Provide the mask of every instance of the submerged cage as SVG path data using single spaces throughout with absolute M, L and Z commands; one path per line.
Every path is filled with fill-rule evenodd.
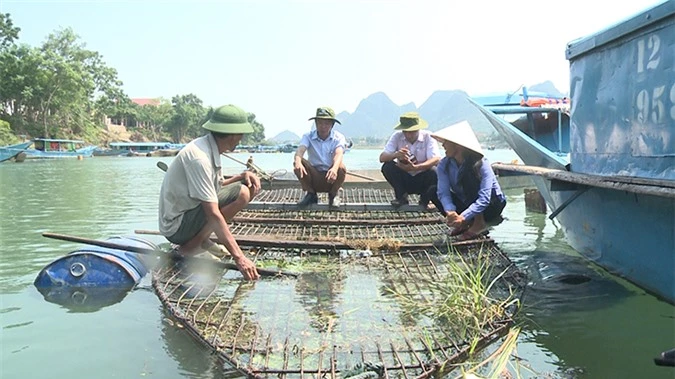
M 299 272 L 299 277 L 285 276 L 245 283 L 236 271 L 224 271 L 208 263 L 168 260 L 153 272 L 153 287 L 171 316 L 197 338 L 215 351 L 220 358 L 247 377 L 386 377 L 422 378 L 448 371 L 476 351 L 507 333 L 518 306 L 523 287 L 520 273 L 490 238 L 455 243 L 438 241 L 446 232 L 443 218 L 435 212 L 387 210 L 383 207 L 360 211 L 290 210 L 275 208 L 275 203 L 267 203 L 267 207 L 239 212 L 231 227 L 242 248 L 258 267 L 273 267 Z

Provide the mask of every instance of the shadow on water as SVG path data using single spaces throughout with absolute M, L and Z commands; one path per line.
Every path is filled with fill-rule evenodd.
M 220 361 L 214 353 L 208 348 L 201 344 L 179 325 L 172 321 L 165 312 L 166 317 L 161 328 L 161 335 L 164 342 L 165 350 L 178 364 L 181 371 L 181 375 L 190 378 L 209 379 L 240 378 L 241 374 Z
M 573 378 L 674 378 L 674 368 L 655 366 L 654 360 L 661 352 L 675 347 L 675 311 L 672 305 L 658 301 L 642 290 L 590 262 L 569 246 L 561 227 L 555 219 L 551 220 L 544 214 L 527 210 L 522 188 L 507 188 L 508 203 L 504 213 L 508 220 L 490 232 L 517 266 L 528 274 L 528 285 L 517 321 L 522 327 L 519 343 L 519 367 L 533 369 L 533 373 L 522 373 L 524 378 L 556 377 Z
M 236 368 L 219 358 L 211 348 L 202 343 L 187 331 L 183 325 L 173 317 L 164 308 L 161 332 L 166 352 L 178 363 L 182 377 L 201 379 L 219 379 L 240 378 L 244 377 Z M 184 291 L 185 299 L 197 299 L 205 301 L 209 301 L 212 292 L 216 290 L 223 279 L 234 287 L 234 293 L 230 307 L 239 310 L 233 312 L 239 315 L 234 317 L 245 319 L 245 314 L 241 312 L 241 302 L 255 286 L 256 282 L 243 282 L 239 280 L 234 281 L 223 278 L 223 271 L 205 262 L 196 262 L 181 261 L 177 262 L 182 268 L 183 277 L 179 288 Z
M 557 316 L 561 313 L 579 311 L 591 311 L 596 309 L 608 307 L 630 296 L 631 292 L 598 268 L 593 267 L 584 257 L 555 252 L 536 250 L 526 256 L 521 264 L 528 274 L 529 281 L 525 297 L 525 309 L 526 313 L 530 307 L 537 310 L 531 314 L 537 317 Z

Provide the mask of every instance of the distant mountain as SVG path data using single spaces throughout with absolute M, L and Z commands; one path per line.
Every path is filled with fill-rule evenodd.
M 340 120 L 342 123 L 342 120 L 347 119 L 350 115 L 350 113 L 345 111 L 343 111 L 336 115 L 336 119 Z
M 386 139 L 392 134 L 401 114 L 405 112 L 416 111 L 429 123 L 429 130 L 435 131 L 466 119 L 471 125 L 479 138 L 483 141 L 486 137 L 497 135 L 496 131 L 480 112 L 470 103 L 468 94 L 460 90 L 435 91 L 418 109 L 413 102 L 400 106 L 396 104 L 383 92 L 374 93 L 361 101 L 353 113 L 342 112 L 336 117 L 343 123 L 339 130 L 348 138 L 358 139 L 367 138 Z M 539 92 L 545 92 L 552 95 L 563 96 L 553 85 L 550 81 L 528 87 L 528 91 Z
M 429 123 L 429 130 L 435 131 L 463 120 L 468 120 L 477 134 L 489 134 L 495 132 L 493 128 L 480 112 L 468 102 L 468 95 L 462 91 L 455 90 L 451 91 L 435 91 L 418 109 L 413 102 L 400 106 L 393 103 L 383 92 L 376 93 L 363 100 L 352 114 L 341 112 L 342 118 L 337 117 L 342 121 L 341 132 L 349 138 L 364 138 L 368 137 L 380 139 L 387 139 L 394 131 L 394 126 L 398 123 L 400 114 L 411 111 L 418 111 L 423 119 Z
M 269 141 L 277 143 L 290 143 L 294 144 L 299 142 L 301 138 L 301 137 L 294 133 L 288 130 L 286 130 L 269 139 Z
M 422 117 L 429 122 L 429 130 L 436 131 L 448 126 L 464 120 L 468 121 L 476 134 L 480 137 L 491 134 L 495 130 L 481 113 L 472 105 L 468 101 L 469 97 L 465 92 L 457 90 L 451 91 L 435 91 L 422 105 L 418 111 Z
M 342 123 L 340 130 L 346 137 L 351 138 L 371 137 L 382 138 L 389 134 L 386 129 L 391 129 L 397 122 L 401 113 L 415 110 L 415 105 L 411 103 L 401 106 L 396 105 L 387 95 L 382 92 L 378 92 L 369 96 L 360 102 L 353 114 L 341 112 L 338 118 Z

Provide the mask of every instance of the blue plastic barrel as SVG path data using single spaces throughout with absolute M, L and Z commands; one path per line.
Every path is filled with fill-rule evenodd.
M 68 306 L 93 306 L 98 308 L 121 301 L 129 290 L 135 286 L 148 272 L 149 257 L 144 257 L 132 252 L 96 246 L 87 245 L 55 260 L 43 268 L 36 277 L 34 284 L 47 301 Z M 158 250 L 157 246 L 151 242 L 135 237 L 110 237 L 106 242 L 137 247 L 147 249 Z

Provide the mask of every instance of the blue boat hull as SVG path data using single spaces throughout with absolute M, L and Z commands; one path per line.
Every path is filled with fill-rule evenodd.
M 672 198 L 658 197 L 596 187 L 592 187 L 571 201 L 556 217 L 560 221 L 568 243 L 577 251 L 609 271 L 626 278 L 643 288 L 675 304 L 675 225 L 675 202 Z M 565 170 L 567 163 L 565 159 L 548 150 L 513 126 L 488 110 L 476 105 L 521 158 L 526 165 Z M 539 177 L 533 177 L 534 182 L 551 210 L 557 210 L 583 188 L 567 184 L 567 190 L 558 183 Z
M 675 304 L 675 242 L 674 235 L 675 201 L 666 198 L 593 187 L 586 191 L 574 200 L 557 216 L 569 244 L 576 250 L 609 271 L 628 279 L 643 288 Z M 557 209 L 578 191 L 551 190 L 551 181 L 538 178 L 538 188 L 552 209 Z
M 48 301 L 66 306 L 78 306 L 99 307 L 119 302 L 148 272 L 148 262 L 137 254 L 127 251 L 112 249 L 96 246 L 86 246 L 53 261 L 42 269 L 33 283 Z M 106 240 L 108 242 L 156 250 L 157 246 L 150 242 L 134 237 L 113 237 Z
M 33 142 L 27 142 L 22 143 L 18 144 L 0 147 L 0 162 L 2 162 L 10 159 L 25 151 L 31 144 Z
M 92 157 L 96 146 L 89 146 L 73 151 L 44 151 L 33 149 L 26 149 L 25 152 L 28 159 L 44 159 L 67 158 L 76 158 L 81 157 L 85 158 Z
M 570 160 L 559 157 L 536 140 L 529 137 L 490 111 L 474 103 L 479 108 L 527 165 L 562 170 L 581 181 L 572 182 L 544 176 L 534 178 L 538 188 L 562 226 L 568 243 L 579 252 L 610 271 L 620 275 L 671 303 L 675 303 L 675 153 L 673 142 L 675 131 L 675 73 L 672 68 L 675 63 L 672 47 L 675 43 L 675 2 L 666 2 L 604 31 L 568 45 L 567 56 L 570 61 L 571 92 L 570 145 Z M 607 186 L 606 183 L 634 183 L 634 187 Z

